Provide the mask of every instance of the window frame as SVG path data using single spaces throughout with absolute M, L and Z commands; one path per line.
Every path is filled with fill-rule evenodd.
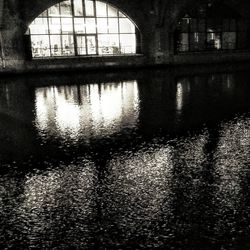
M 178 55 L 178 53 L 201 52 L 212 51 L 230 51 L 238 49 L 238 36 L 240 31 L 239 26 L 239 19 L 235 17 L 228 18 L 222 17 L 218 18 L 217 20 L 213 18 L 209 17 L 193 17 L 195 18 L 189 17 L 184 17 L 180 20 L 176 30 L 175 43 L 175 51 Z M 203 48 L 205 49 L 193 49 L 194 45 L 191 41 L 192 37 L 195 33 L 199 34 L 199 33 L 204 35 Z M 235 41 L 232 46 L 226 46 L 225 42 L 223 39 L 225 33 L 235 33 Z M 221 29 L 209 31 L 209 21 L 219 21 Z M 209 36 L 216 36 L 218 37 L 217 41 L 219 41 L 218 49 L 214 43 L 214 45 L 210 43 Z M 182 34 L 187 34 L 187 44 L 183 44 L 181 41 Z M 182 24 L 183 20 L 188 20 L 188 22 L 186 30 L 182 29 L 184 27 Z M 200 29 L 200 23 L 203 19 L 205 26 L 203 30 Z M 224 22 L 229 21 L 228 29 L 223 28 L 225 27 Z M 192 23 L 196 23 L 196 29 L 192 29 Z M 180 49 L 184 47 L 187 49 Z M 231 24 L 234 23 L 234 25 Z
M 101 35 L 117 35 L 119 40 L 118 44 L 116 46 L 117 48 L 115 53 L 109 55 L 117 55 L 136 54 L 138 49 L 138 29 L 132 20 L 118 9 L 114 6 L 102 1 L 93 0 L 93 10 L 94 14 L 93 16 L 87 15 L 86 9 L 85 5 L 87 0 L 81 0 L 82 6 L 82 15 L 76 14 L 75 5 L 75 0 L 66 0 L 70 3 L 71 9 L 71 16 L 63 15 L 61 6 L 62 2 L 52 6 L 46 10 L 33 21 L 32 23 L 38 18 L 42 19 L 46 19 L 47 25 L 47 33 L 43 35 L 49 36 L 49 48 L 50 52 L 48 56 L 43 56 L 41 55 L 35 56 L 33 52 L 33 48 L 31 44 L 32 58 L 59 57 L 69 56 L 69 55 L 63 54 L 64 49 L 65 50 L 63 42 L 63 36 L 68 35 L 73 36 L 73 43 L 70 45 L 74 47 L 74 54 L 70 56 L 83 56 L 85 55 L 79 55 L 77 45 L 77 36 L 82 35 L 88 36 L 89 35 L 95 35 L 96 47 L 96 56 L 104 56 L 108 54 L 100 53 L 100 48 L 98 42 L 99 41 L 98 36 Z M 135 43 L 132 47 L 130 53 L 124 52 L 128 50 L 123 49 L 122 45 L 121 36 L 126 35 L 134 35 Z M 57 35 L 60 36 L 61 40 L 60 42 L 61 46 L 60 49 L 62 53 L 60 55 L 56 55 L 53 51 L 52 44 L 52 38 Z M 101 17 L 97 16 L 97 2 L 105 3 L 105 8 L 106 14 Z M 62 19 L 63 20 L 68 18 L 71 19 L 72 27 L 72 31 L 63 31 Z M 131 32 L 121 32 L 120 23 L 125 20 L 132 26 Z M 107 23 L 107 29 L 99 32 L 98 27 L 98 21 L 104 19 Z M 60 23 L 59 26 L 58 31 L 54 32 L 51 28 L 52 26 L 50 22 L 54 19 L 58 19 Z M 81 18 L 84 22 L 83 24 L 84 28 L 81 32 L 76 31 L 77 26 L 76 21 L 77 18 Z M 96 26 L 88 33 L 86 27 L 88 27 L 86 20 L 89 18 L 93 18 L 93 26 Z M 50 9 L 55 6 L 58 10 L 56 15 L 50 14 Z M 32 37 L 41 35 L 43 34 L 33 34 L 29 28 L 30 40 L 32 45 Z M 117 25 L 112 32 L 110 26 L 110 22 Z M 112 8 L 117 14 L 112 13 Z M 117 20 L 117 24 L 115 21 L 112 20 Z

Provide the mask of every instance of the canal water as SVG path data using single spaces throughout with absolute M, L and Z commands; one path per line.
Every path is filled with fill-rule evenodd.
M 246 71 L 199 72 L 190 74 L 180 70 L 163 69 L 132 72 L 79 74 L 44 76 L 22 76 L 0 79 L 0 162 L 1 166 L 0 183 L 0 239 L 1 249 L 250 249 L 250 243 L 250 73 Z

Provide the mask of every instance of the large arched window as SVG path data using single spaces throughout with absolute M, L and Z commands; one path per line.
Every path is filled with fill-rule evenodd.
M 236 12 L 225 5 L 217 2 L 210 4 L 201 6 L 198 9 L 191 11 L 185 15 L 179 21 L 175 38 L 176 51 L 179 52 L 207 51 L 215 50 L 213 51 L 224 50 L 233 50 L 243 48 L 242 43 L 244 39 L 244 34 L 246 34 L 241 20 L 239 16 Z
M 105 55 L 132 54 L 136 53 L 136 34 L 137 30 L 133 22 L 120 11 L 112 6 L 103 2 L 92 0 L 66 0 L 49 8 L 45 11 L 32 22 L 29 29 L 31 39 L 32 57 L 54 57 L 77 56 Z

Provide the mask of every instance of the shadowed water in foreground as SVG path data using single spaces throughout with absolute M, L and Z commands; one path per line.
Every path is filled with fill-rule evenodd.
M 10 79 L 3 79 L 0 86 L 0 159 L 1 165 L 0 186 L 0 241 L 3 249 L 205 249 L 250 249 L 250 173 L 249 169 L 250 165 L 250 74 L 246 72 L 182 75 L 173 71 L 155 71 L 108 74 L 101 77 L 81 75 Z

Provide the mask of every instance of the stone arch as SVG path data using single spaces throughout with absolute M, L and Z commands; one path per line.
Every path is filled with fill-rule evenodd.
M 32 21 L 47 9 L 48 9 L 54 5 L 66 1 L 64 0 L 42 0 L 44 1 L 34 0 L 33 2 L 32 9 L 30 9 L 30 4 L 29 0 L 27 0 L 24 5 L 23 10 L 23 16 L 24 20 L 23 21 L 26 29 L 28 28 Z M 120 3 L 114 0 L 101 0 L 99 1 L 104 2 L 116 8 L 122 12 L 132 21 L 139 31 L 141 31 L 141 21 L 137 14 L 131 12 L 129 4 Z

